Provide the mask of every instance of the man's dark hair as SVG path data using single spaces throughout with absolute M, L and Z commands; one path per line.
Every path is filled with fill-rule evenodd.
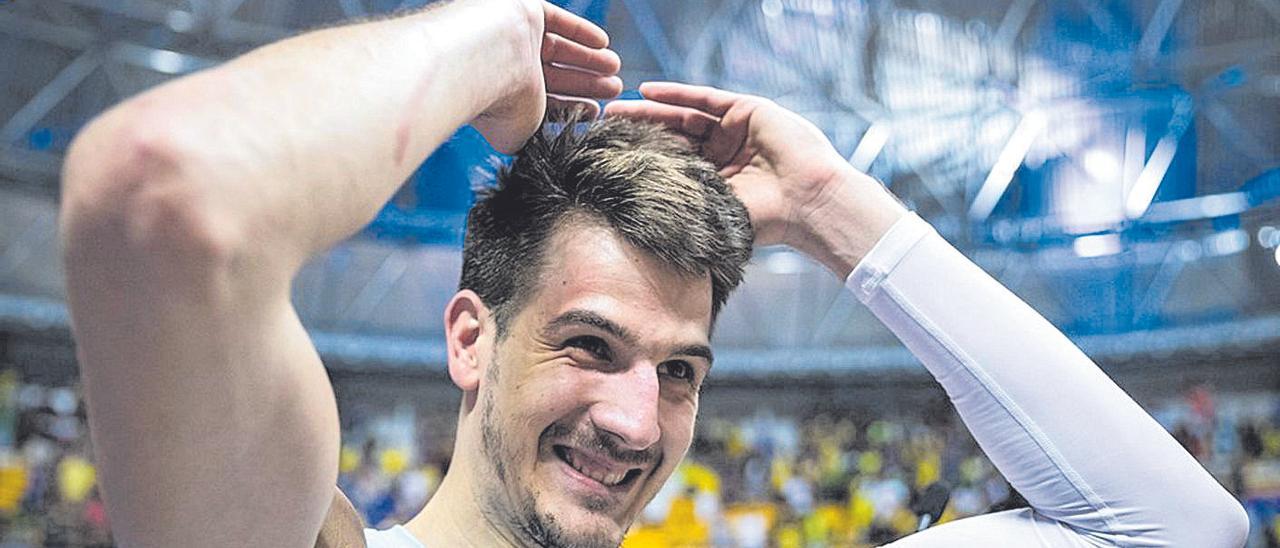
M 571 116 L 547 124 L 524 145 L 511 164 L 498 172 L 496 186 L 483 191 L 468 215 L 460 288 L 473 290 L 494 313 L 499 337 L 505 336 L 507 325 L 540 285 L 545 249 L 553 232 L 566 223 L 583 219 L 603 223 L 627 242 L 679 272 L 695 276 L 711 276 L 713 320 L 728 296 L 741 281 L 744 263 L 750 258 L 753 235 L 746 209 L 712 165 L 700 156 L 689 143 L 659 125 L 616 118 L 582 123 Z

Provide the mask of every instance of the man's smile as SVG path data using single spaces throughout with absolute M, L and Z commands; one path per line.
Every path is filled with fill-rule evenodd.
M 641 476 L 643 469 L 636 467 L 632 467 L 619 463 L 608 457 L 581 449 L 577 449 L 562 445 L 555 445 L 553 450 L 558 458 L 574 471 L 608 488 L 628 486 Z

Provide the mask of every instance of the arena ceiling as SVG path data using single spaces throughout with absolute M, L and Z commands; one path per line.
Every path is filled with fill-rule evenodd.
M 629 88 L 644 80 L 667 79 L 709 84 L 771 97 L 818 123 L 850 162 L 883 180 L 962 249 L 1096 355 L 1118 360 L 1229 355 L 1277 348 L 1280 324 L 1280 3 L 1275 0 L 1183 2 L 1179 0 L 935 2 L 806 0 L 595 0 L 562 2 L 605 23 L 624 62 L 623 76 Z M 175 76 L 210 66 L 261 44 L 338 20 L 410 8 L 421 2 L 333 0 L 0 0 L 0 319 L 16 329 L 66 326 L 54 230 L 60 156 L 79 127 L 107 106 Z M 487 175 L 471 166 L 489 153 L 476 136 L 463 133 L 428 163 L 367 233 L 310 263 L 294 285 L 297 305 L 323 351 L 343 363 L 420 367 L 441 361 L 439 314 L 456 281 L 458 236 L 470 189 Z M 911 358 L 817 266 L 787 249 L 759 250 L 743 290 L 731 299 L 716 333 L 725 372 L 881 370 L 913 367 Z

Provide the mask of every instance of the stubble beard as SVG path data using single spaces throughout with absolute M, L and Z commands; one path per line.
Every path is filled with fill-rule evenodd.
M 566 530 L 554 515 L 539 509 L 536 496 L 518 477 L 512 478 L 512 472 L 506 466 L 508 462 L 515 462 L 515 456 L 506 445 L 495 415 L 494 391 L 499 377 L 496 359 L 490 363 L 487 381 L 488 387 L 481 399 L 480 406 L 481 436 L 483 459 L 495 479 L 479 479 L 481 510 L 491 524 L 506 526 L 517 542 L 544 548 L 618 548 L 622 540 L 604 532 L 599 532 L 575 535 Z

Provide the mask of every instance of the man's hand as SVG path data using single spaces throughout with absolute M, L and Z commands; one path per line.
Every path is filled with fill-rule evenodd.
M 840 275 L 846 275 L 905 209 L 873 179 L 851 168 L 820 130 L 800 116 L 764 98 L 705 87 L 673 83 L 645 83 L 639 88 L 646 100 L 613 102 L 606 107 L 606 114 L 661 122 L 690 139 L 719 170 L 748 208 L 759 245 L 786 244 L 808 253 Z
M 596 100 L 616 97 L 622 91 L 622 80 L 616 76 L 621 64 L 618 55 L 607 48 L 609 40 L 605 31 L 589 21 L 542 0 L 520 0 L 518 12 L 524 27 L 514 38 L 520 61 L 514 65 L 516 85 L 512 86 L 480 115 L 472 123 L 498 151 L 509 153 L 516 151 L 540 126 L 549 102 L 553 108 L 574 105 L 584 106 L 592 117 L 599 113 Z M 512 0 L 500 0 L 509 5 Z
M 720 170 L 750 210 L 758 245 L 791 244 L 801 235 L 794 233 L 809 209 L 817 206 L 847 164 L 818 129 L 806 120 L 767 99 L 705 87 L 663 82 L 642 84 L 640 90 L 646 100 L 613 102 L 606 108 L 608 114 L 660 122 L 688 137 Z

